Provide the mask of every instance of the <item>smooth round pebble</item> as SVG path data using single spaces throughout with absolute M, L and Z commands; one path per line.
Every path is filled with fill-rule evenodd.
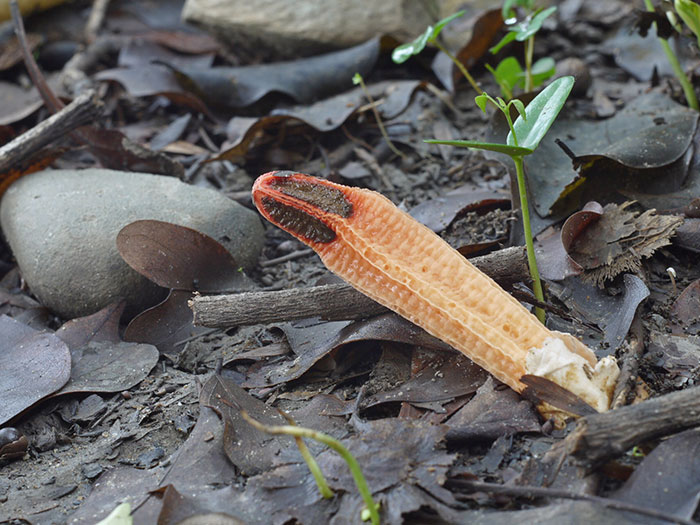
M 122 296 L 128 301 L 127 314 L 134 314 L 152 305 L 162 297 L 163 290 L 130 268 L 118 253 L 115 240 L 122 227 L 136 220 L 155 219 L 189 227 L 211 236 L 222 244 L 243 268 L 251 268 L 256 263 L 264 242 L 264 229 L 258 215 L 214 190 L 188 185 L 173 177 L 99 169 L 80 170 L 49 170 L 26 175 L 10 186 L 0 202 L 0 225 L 17 261 L 23 277 L 31 290 L 42 303 L 58 315 L 67 319 L 91 314 Z

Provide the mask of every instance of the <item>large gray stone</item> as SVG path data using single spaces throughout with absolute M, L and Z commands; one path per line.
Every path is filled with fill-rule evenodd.
M 263 227 L 257 214 L 213 190 L 188 185 L 172 177 L 97 169 L 81 170 L 49 170 L 25 176 L 10 186 L 0 203 L 0 225 L 13 251 L 23 276 L 32 291 L 42 303 L 63 318 L 72 318 L 93 313 L 118 297 L 126 297 L 132 314 L 153 304 L 163 291 L 130 268 L 117 252 L 115 238 L 122 227 L 136 220 L 155 219 L 190 227 L 208 235 L 222 243 L 243 267 L 248 268 L 256 264 L 264 239 Z
M 182 15 L 186 21 L 201 24 L 214 32 L 237 49 L 243 48 L 249 52 L 268 52 L 279 58 L 296 58 L 300 55 L 307 55 L 326 52 L 335 48 L 349 47 L 366 41 L 378 35 L 391 35 L 402 41 L 412 40 L 437 19 L 439 8 L 435 0 L 316 0 L 186 0 Z

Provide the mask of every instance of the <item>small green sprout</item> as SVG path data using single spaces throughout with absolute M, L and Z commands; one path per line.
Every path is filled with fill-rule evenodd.
M 518 4 L 531 12 L 533 5 L 532 0 L 505 0 L 502 10 L 503 17 L 508 25 L 508 33 L 494 46 L 489 50 L 495 55 L 502 47 L 514 40 L 525 43 L 525 65 L 524 72 L 519 63 L 514 57 L 508 57 L 498 64 L 495 69 L 489 68 L 502 90 L 502 94 L 508 99 L 512 98 L 512 89 L 517 85 L 521 85 L 527 93 L 540 85 L 554 74 L 554 60 L 548 57 L 539 60 L 533 64 L 535 34 L 540 30 L 545 20 L 558 9 L 554 6 L 544 9 L 539 9 L 530 13 L 524 20 L 517 22 L 512 7 Z
M 682 88 L 689 107 L 700 112 L 700 107 L 693 86 L 682 68 L 678 59 L 671 47 L 667 39 L 658 37 L 664 51 L 671 67 Z M 691 24 L 695 25 L 700 18 L 695 18 L 699 15 L 700 7 L 695 4 L 695 8 L 689 7 L 692 2 L 682 2 L 676 1 L 674 5 L 679 15 L 694 33 L 695 30 Z M 644 0 L 647 11 L 654 12 L 654 7 L 651 0 Z M 691 22 L 690 24 L 685 20 L 686 15 Z M 681 9 L 677 10 L 679 5 L 681 5 Z M 698 43 L 700 47 L 700 38 Z
M 382 120 L 376 107 L 376 105 L 364 82 L 362 75 L 358 72 L 356 72 L 352 79 L 354 85 L 359 85 L 370 103 L 376 121 L 381 133 L 390 149 L 397 155 L 403 158 L 405 156 L 393 143 L 389 137 Z
M 424 33 L 411 42 L 399 46 L 394 49 L 392 53 L 392 59 L 395 63 L 400 64 L 404 62 L 409 58 L 422 52 L 428 43 L 435 45 L 441 51 L 450 58 L 477 93 L 482 94 L 483 90 L 478 85 L 466 68 L 439 40 L 439 36 L 443 28 L 453 20 L 464 15 L 465 11 L 460 11 L 437 22 L 434 26 L 428 26 Z
M 448 145 L 493 151 L 506 154 L 512 158 L 515 164 L 529 268 L 532 280 L 535 297 L 539 302 L 544 302 L 544 295 L 535 256 L 525 181 L 523 157 L 534 152 L 561 110 L 574 84 L 574 78 L 570 75 L 554 81 L 540 93 L 525 107 L 520 100 L 514 99 L 507 103 L 500 97 L 494 98 L 485 93 L 476 97 L 475 101 L 482 111 L 486 111 L 486 105 L 490 103 L 503 112 L 508 124 L 510 131 L 504 144 L 465 140 L 444 141 L 440 140 L 427 140 L 428 143 Z M 535 311 L 539 320 L 544 323 L 545 317 L 544 310 L 538 307 Z M 520 113 L 514 123 L 510 115 L 511 105 Z
M 518 60 L 514 57 L 510 56 L 502 60 L 495 69 L 491 66 L 487 64 L 485 66 L 492 74 L 501 89 L 502 96 L 507 100 L 513 99 L 513 88 L 518 87 L 525 88 L 525 84 L 526 74 L 523 70 Z M 545 57 L 536 61 L 532 66 L 531 70 L 533 86 L 537 87 L 541 85 L 555 73 L 555 61 L 550 57 Z
M 368 515 L 372 525 L 380 525 L 379 511 L 380 505 L 374 502 L 371 492 L 357 460 L 340 441 L 324 433 L 307 428 L 296 426 L 295 424 L 274 426 L 264 424 L 254 419 L 246 411 L 241 411 L 242 417 L 255 428 L 263 432 L 274 435 L 291 435 L 300 442 L 301 438 L 309 438 L 324 444 L 338 453 L 346 462 L 351 472 L 358 490 L 365 503 L 365 508 L 362 512 L 362 518 L 365 522 Z M 304 445 L 304 448 L 308 454 L 302 453 L 305 460 L 310 467 L 319 488 L 325 486 L 326 490 L 330 491 L 317 464 Z M 321 489 L 322 494 L 327 497 L 325 492 Z M 285 418 L 290 419 L 283 414 Z

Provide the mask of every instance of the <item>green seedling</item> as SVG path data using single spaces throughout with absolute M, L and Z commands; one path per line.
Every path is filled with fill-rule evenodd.
M 465 11 L 460 11 L 437 22 L 434 26 L 428 26 L 424 33 L 411 42 L 399 46 L 394 49 L 392 53 L 392 59 L 395 63 L 399 64 L 403 63 L 412 56 L 417 55 L 422 52 L 428 43 L 433 45 L 450 58 L 477 93 L 482 94 L 483 90 L 478 85 L 466 68 L 439 40 L 439 36 L 443 28 L 453 20 L 464 15 Z
M 697 40 L 698 46 L 700 49 L 700 5 L 699 5 L 691 0 L 674 0 L 674 6 L 675 10 L 678 15 L 695 36 Z
M 309 438 L 324 444 L 338 453 L 348 465 L 358 490 L 365 503 L 365 508 L 362 512 L 363 521 L 371 520 L 372 525 L 380 525 L 379 509 L 380 505 L 374 502 L 371 492 L 359 464 L 356 459 L 345 446 L 336 439 L 324 433 L 307 428 L 296 426 L 295 424 L 274 426 L 263 424 L 251 417 L 246 411 L 241 411 L 242 417 L 255 428 L 263 432 L 274 435 L 288 435 L 298 439 L 297 443 L 303 438 Z M 302 454 L 310 468 L 320 489 L 323 484 L 330 491 L 317 464 L 309 452 L 308 455 Z M 323 488 L 321 492 L 326 498 Z M 319 478 L 324 480 L 319 484 Z M 307 461 L 310 456 L 312 462 Z
M 554 60 L 548 57 L 533 63 L 535 34 L 540 30 L 545 20 L 557 10 L 555 6 L 544 9 L 533 10 L 532 0 L 506 0 L 502 8 L 503 17 L 507 24 L 508 32 L 490 51 L 494 54 L 507 44 L 513 41 L 525 42 L 525 68 L 520 67 L 520 63 L 513 57 L 508 57 L 498 64 L 495 69 L 488 67 L 501 88 L 503 95 L 508 99 L 512 98 L 512 89 L 520 84 L 527 93 L 540 85 L 554 74 Z M 517 22 L 511 7 L 515 5 L 519 5 L 532 12 L 522 21 Z
M 485 66 L 492 74 L 501 89 L 502 96 L 507 100 L 513 99 L 513 91 L 515 87 L 525 88 L 525 82 L 526 74 L 523 70 L 518 60 L 514 57 L 507 57 L 499 63 L 495 69 L 491 66 L 487 64 Z M 537 87 L 541 85 L 555 73 L 555 61 L 550 57 L 545 57 L 536 61 L 532 66 L 531 70 L 533 86 Z
M 524 170 L 524 157 L 534 152 L 561 110 L 574 84 L 574 78 L 570 75 L 554 81 L 540 93 L 525 107 L 520 100 L 514 99 L 506 103 L 500 96 L 496 99 L 485 93 L 476 97 L 475 102 L 485 112 L 487 104 L 492 104 L 504 114 L 510 130 L 505 144 L 466 140 L 443 141 L 439 140 L 427 140 L 428 143 L 448 145 L 493 151 L 506 154 L 512 158 L 515 165 L 530 275 L 532 279 L 535 298 L 541 302 L 545 301 L 534 251 L 534 245 L 530 221 Z M 545 317 L 544 310 L 538 307 L 535 312 L 539 320 L 544 323 Z M 512 105 L 520 115 L 513 123 L 509 112 Z
M 682 68 L 676 55 L 669 44 L 668 40 L 659 36 L 658 39 L 662 46 L 671 67 L 682 88 L 689 107 L 700 112 L 700 106 L 693 87 L 690 81 Z M 692 2 L 679 2 L 676 0 L 675 7 L 679 15 L 695 34 L 695 29 L 685 20 L 684 16 L 687 16 L 692 24 L 697 26 L 700 7 L 695 4 L 695 8 L 689 7 Z M 644 0 L 647 11 L 654 12 L 654 7 L 651 0 Z M 678 4 L 683 4 L 680 11 L 678 9 Z M 700 45 L 700 38 L 698 44 Z
M 377 108 L 372 96 L 369 92 L 362 76 L 359 72 L 356 72 L 352 79 L 354 85 L 359 85 L 369 102 L 375 117 L 375 119 L 382 135 L 387 143 L 388 147 L 397 155 L 403 158 L 404 154 L 395 146 L 389 137 Z

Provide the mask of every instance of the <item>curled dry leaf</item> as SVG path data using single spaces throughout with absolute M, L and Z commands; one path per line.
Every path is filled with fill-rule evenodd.
M 171 289 L 166 299 L 157 305 L 143 312 L 132 320 L 126 329 L 125 338 L 130 341 L 146 342 L 157 346 L 160 351 L 167 354 L 175 354 L 181 350 L 178 343 L 204 331 L 203 327 L 194 327 L 192 310 L 187 305 L 192 291 L 213 292 L 235 291 L 249 289 L 252 285 L 227 249 L 214 239 L 191 228 L 154 220 L 140 220 L 126 225 L 117 236 L 117 248 L 124 259 L 132 268 L 159 285 Z
M 603 213 L 597 221 L 578 233 L 567 250 L 572 259 L 586 270 L 583 279 L 601 286 L 607 281 L 624 272 L 638 272 L 641 268 L 642 259 L 650 257 L 659 248 L 671 243 L 670 238 L 683 222 L 681 216 L 657 215 L 654 210 L 648 210 L 640 214 L 629 210 L 633 202 L 628 202 L 621 205 L 609 204 L 603 208 Z
M 339 128 L 361 107 L 366 104 L 366 96 L 360 87 L 308 105 L 275 110 L 272 114 L 260 118 L 235 116 L 229 123 L 227 128 L 228 142 L 224 145 L 224 149 L 214 160 L 233 160 L 242 158 L 252 146 L 265 142 L 265 134 L 287 123 L 301 121 L 319 132 L 326 132 Z M 422 82 L 411 80 L 400 81 L 380 82 L 366 87 L 376 101 L 382 100 L 377 108 L 384 118 L 393 118 L 402 112 L 408 105 L 414 92 L 425 84 Z

